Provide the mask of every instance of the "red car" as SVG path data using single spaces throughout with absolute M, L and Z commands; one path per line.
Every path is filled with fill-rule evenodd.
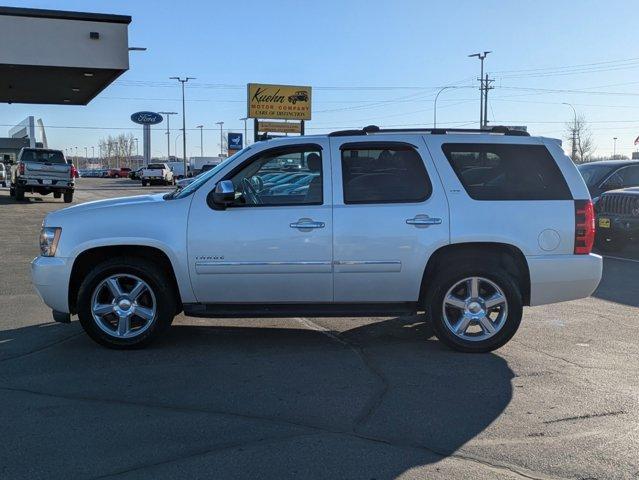
M 126 167 L 122 167 L 119 169 L 109 169 L 107 175 L 110 178 L 128 178 L 129 173 L 131 172 L 131 168 Z

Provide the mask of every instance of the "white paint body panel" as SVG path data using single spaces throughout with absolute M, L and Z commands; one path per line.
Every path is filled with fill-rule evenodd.
M 532 305 L 575 299 L 590 295 L 601 278 L 602 259 L 595 255 L 573 255 L 574 229 L 574 203 L 570 201 L 527 202 L 519 201 L 475 201 L 467 195 L 441 150 L 442 142 L 468 142 L 546 144 L 565 177 L 574 198 L 587 199 L 589 194 L 576 168 L 553 141 L 538 138 L 491 135 L 427 135 L 403 133 L 353 137 L 349 141 L 384 140 L 405 142 L 417 146 L 433 186 L 433 195 L 421 204 L 343 205 L 339 147 L 348 137 L 293 137 L 258 143 L 224 165 L 190 196 L 166 201 L 159 194 L 86 203 L 52 213 L 46 217 L 44 225 L 63 228 L 55 258 L 36 258 L 32 264 L 33 282 L 47 305 L 67 313 L 68 280 L 74 260 L 85 250 L 101 246 L 132 245 L 156 247 L 166 254 L 173 266 L 183 303 L 319 303 L 342 302 L 417 302 L 424 267 L 434 251 L 451 243 L 494 242 L 515 246 L 524 254 L 530 271 Z M 324 176 L 324 205 L 301 206 L 211 209 L 205 199 L 216 183 L 246 159 L 269 148 L 304 143 L 321 144 Z M 419 228 L 405 224 L 406 219 L 422 214 L 442 219 L 442 224 Z M 290 228 L 289 224 L 305 217 L 325 224 L 324 228 L 306 231 Z

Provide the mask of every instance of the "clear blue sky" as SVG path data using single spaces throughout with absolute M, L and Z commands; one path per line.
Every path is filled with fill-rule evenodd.
M 386 126 L 431 126 L 435 88 L 446 85 L 475 86 L 442 92 L 438 106 L 438 124 L 477 126 L 479 61 L 466 55 L 482 50 L 491 50 L 485 70 L 497 79 L 490 96 L 489 120 L 495 124 L 528 125 L 530 133 L 564 138 L 564 123 L 572 118 L 572 110 L 561 102 L 570 102 L 590 123 L 599 155 L 611 154 L 614 136 L 618 136 L 617 151 L 629 155 L 639 131 L 639 51 L 636 31 L 639 14 L 636 1 L 469 1 L 433 2 L 415 0 L 236 1 L 232 2 L 148 0 L 36 0 L 9 2 L 13 6 L 126 14 L 134 17 L 129 30 L 129 45 L 148 47 L 147 52 L 130 52 L 130 69 L 87 106 L 40 106 L 0 104 L 0 125 L 12 125 L 31 114 L 44 119 L 51 145 L 61 148 L 97 145 L 102 136 L 130 131 L 141 137 L 128 117 L 137 110 L 181 110 L 179 87 L 167 78 L 175 75 L 198 77 L 187 89 L 187 128 L 205 124 L 204 155 L 219 153 L 219 131 L 214 122 L 225 121 L 225 128 L 241 131 L 246 108 L 245 83 L 256 82 L 310 85 L 314 87 L 313 119 L 308 124 L 308 133 L 375 124 Z M 153 133 L 152 155 L 165 155 L 167 142 L 161 128 Z M 199 132 L 188 131 L 188 154 L 199 155 Z M 172 140 L 176 135 L 182 117 L 172 116 Z M 0 136 L 8 128 L 0 126 Z M 585 89 L 595 93 L 574 92 Z

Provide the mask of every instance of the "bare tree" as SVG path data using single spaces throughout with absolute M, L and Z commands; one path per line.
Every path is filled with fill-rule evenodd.
M 591 161 L 595 148 L 592 134 L 583 115 L 579 115 L 571 122 L 566 123 L 566 138 L 571 144 L 572 150 L 573 152 L 572 159 L 576 164 L 585 163 Z
M 133 151 L 135 138 L 132 133 L 124 133 L 114 136 L 109 135 L 108 137 L 100 139 L 99 144 L 103 157 L 108 168 L 114 168 L 124 166 L 131 166 L 131 159 Z

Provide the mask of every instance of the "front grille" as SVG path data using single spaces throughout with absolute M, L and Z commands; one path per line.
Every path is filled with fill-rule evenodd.
M 602 213 L 625 215 L 632 215 L 634 210 L 639 209 L 639 195 L 611 194 L 604 194 L 601 198 L 600 204 L 598 206 L 598 210 Z

